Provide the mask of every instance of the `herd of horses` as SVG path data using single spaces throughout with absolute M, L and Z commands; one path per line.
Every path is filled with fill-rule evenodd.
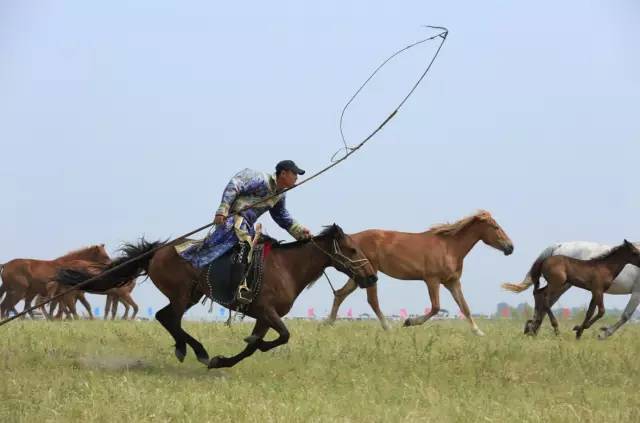
M 0 265 L 0 274 L 2 281 L 0 288 L 0 318 L 7 318 L 11 312 L 17 314 L 16 306 L 20 301 L 24 301 L 24 309 L 28 310 L 31 317 L 35 317 L 31 307 L 34 300 L 38 305 L 68 289 L 55 280 L 56 273 L 65 266 L 72 266 L 89 262 L 99 265 L 103 265 L 112 261 L 105 250 L 104 243 L 73 251 L 53 260 L 15 259 Z M 132 298 L 131 293 L 135 286 L 135 278 L 127 283 L 103 292 L 94 292 L 106 296 L 104 318 L 115 319 L 117 311 L 118 304 L 122 304 L 125 309 L 122 319 L 135 319 L 138 312 L 138 305 Z M 79 318 L 76 307 L 77 303 L 82 304 L 90 319 L 94 318 L 90 304 L 87 300 L 83 291 L 73 290 L 62 296 L 59 300 L 51 301 L 48 310 L 44 305 L 40 307 L 40 311 L 46 319 Z M 130 307 L 133 312 L 129 318 Z
M 175 340 L 175 356 L 183 362 L 189 345 L 199 361 L 211 368 L 230 367 L 259 350 L 264 352 L 288 342 L 290 334 L 282 318 L 288 313 L 299 294 L 321 277 L 325 269 L 331 266 L 350 277 L 345 286 L 335 292 L 334 302 L 328 321 L 333 322 L 344 299 L 358 287 L 366 290 L 369 303 L 386 330 L 388 325 L 378 303 L 376 283 L 378 271 L 399 280 L 421 280 L 425 282 L 432 305 L 425 315 L 405 319 L 404 326 L 422 325 L 440 311 L 440 287 L 444 286 L 451 294 L 475 334 L 484 335 L 473 318 L 462 291 L 461 278 L 465 257 L 479 241 L 510 256 L 514 249 L 513 242 L 488 211 L 482 210 L 457 222 L 437 225 L 419 234 L 375 229 L 348 235 L 336 224 L 327 227 L 318 235 L 308 240 L 283 243 L 263 235 L 260 241 L 265 244 L 261 292 L 243 311 L 256 321 L 243 349 L 235 355 L 210 357 L 203 345 L 182 327 L 183 314 L 209 292 L 202 280 L 200 272 L 177 254 L 173 243 L 140 241 L 123 247 L 121 256 L 112 261 L 101 245 L 79 250 L 52 261 L 16 260 L 6 263 L 0 273 L 4 282 L 0 291 L 6 295 L 0 304 L 0 311 L 5 317 L 22 298 L 27 308 L 36 296 L 50 297 L 60 290 L 83 283 L 82 290 L 94 293 L 114 293 L 126 288 L 129 295 L 137 277 L 146 275 L 169 300 L 169 304 L 156 313 L 156 318 Z M 577 339 L 604 314 L 603 293 L 631 294 L 631 299 L 620 320 L 614 325 L 602 329 L 601 338 L 607 338 L 628 320 L 640 301 L 640 250 L 626 239 L 620 246 L 612 247 L 589 243 L 568 243 L 551 245 L 540 254 L 521 283 L 502 285 L 508 291 L 521 292 L 534 285 L 534 317 L 526 323 L 525 333 L 536 335 L 544 318 L 548 316 L 557 335 L 558 325 L 551 308 L 561 295 L 573 285 L 591 291 L 592 297 L 584 322 L 574 328 Z M 60 310 L 69 310 L 82 293 L 74 290 L 63 297 L 59 304 Z M 265 340 L 269 328 L 279 334 L 275 340 Z M 540 277 L 545 277 L 546 285 L 541 288 Z

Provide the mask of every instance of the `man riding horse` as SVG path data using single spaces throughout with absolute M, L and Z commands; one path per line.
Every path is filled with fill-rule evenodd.
M 273 220 L 281 227 L 287 231 L 297 240 L 311 238 L 311 232 L 292 218 L 285 206 L 285 195 L 282 191 L 295 185 L 298 176 L 306 173 L 291 160 L 284 160 L 277 163 L 275 175 L 248 169 L 242 170 L 231 179 L 224 191 L 221 202 L 214 219 L 215 229 L 204 241 L 202 245 L 195 245 L 182 252 L 181 256 L 197 268 L 204 267 L 234 248 L 238 247 L 238 257 L 231 266 L 231 280 L 242 279 L 246 271 L 247 261 L 249 257 L 255 232 L 254 225 L 259 217 L 268 210 Z M 256 203 L 254 207 L 246 207 Z

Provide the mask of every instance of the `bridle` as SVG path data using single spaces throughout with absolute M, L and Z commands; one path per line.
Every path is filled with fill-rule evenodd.
M 345 255 L 342 251 L 338 242 L 334 237 L 332 240 L 332 252 L 327 251 L 318 245 L 312 237 L 310 241 L 315 247 L 326 255 L 332 259 L 330 260 L 337 262 L 346 269 L 351 275 L 349 276 L 356 276 L 356 270 L 358 270 L 369 264 L 369 260 L 367 258 L 357 259 L 353 259 Z

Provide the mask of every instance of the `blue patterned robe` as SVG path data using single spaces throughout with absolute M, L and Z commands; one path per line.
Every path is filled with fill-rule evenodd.
M 242 236 L 248 235 L 254 237 L 254 225 L 260 216 L 268 210 L 274 221 L 281 227 L 289 232 L 294 238 L 299 239 L 303 236 L 304 227 L 294 220 L 285 207 L 285 194 L 280 194 L 273 198 L 241 212 L 236 216 L 229 216 L 224 223 L 216 226 L 214 231 L 205 239 L 202 245 L 195 245 L 179 254 L 198 268 L 203 267 L 224 254 L 232 248 L 239 242 L 238 233 Z M 227 216 L 247 206 L 277 193 L 276 179 L 274 175 L 248 169 L 244 169 L 232 178 L 224 191 L 221 202 L 216 214 Z

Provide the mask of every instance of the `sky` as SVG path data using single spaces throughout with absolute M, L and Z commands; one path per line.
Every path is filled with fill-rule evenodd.
M 489 210 L 515 243 L 515 252 L 510 257 L 479 243 L 467 257 L 461 284 L 473 313 L 492 313 L 499 302 L 532 302 L 531 292 L 516 295 L 500 290 L 502 281 L 520 281 L 542 249 L 556 242 L 582 239 L 616 245 L 624 238 L 640 241 L 638 184 L 640 69 L 640 4 L 636 1 L 441 2 L 425 1 L 220 2 L 118 1 L 107 2 L 4 0 L 0 10 L 0 263 L 18 257 L 50 259 L 85 245 L 104 243 L 113 255 L 124 240 L 173 238 L 211 221 L 229 177 L 245 167 L 271 172 L 277 160 L 293 159 L 310 174 L 323 168 L 341 144 L 338 122 L 344 104 L 378 64 L 395 51 L 430 34 L 422 25 L 446 26 L 451 32 L 431 71 L 398 115 L 360 151 L 325 175 L 287 194 L 291 215 L 315 232 L 335 221 L 351 234 L 371 227 L 420 233 L 438 222 L 453 222 L 480 209 Z M 430 59 L 437 44 L 428 43 L 394 60 L 362 91 L 345 117 L 345 133 L 350 144 L 357 144 L 392 111 Z M 429 304 L 426 286 L 422 281 L 397 281 L 381 275 L 378 290 L 382 311 L 421 313 Z M 332 292 L 324 280 L 298 297 L 291 314 L 304 315 L 310 306 L 321 316 L 331 308 Z M 168 302 L 148 280 L 133 291 L 143 316 Z M 354 315 L 370 311 L 363 290 L 346 299 L 340 314 L 352 308 Z M 586 304 L 590 295 L 574 287 L 558 304 L 571 307 Z M 265 215 L 261 220 L 270 235 L 285 240 L 292 239 Z M 606 307 L 624 307 L 627 298 L 606 296 Z M 448 292 L 442 291 L 442 308 L 458 311 Z M 189 317 L 206 318 L 208 307 L 195 306 Z M 331 270 L 334 285 L 343 285 L 347 277 Z M 103 297 L 90 296 L 94 305 L 103 308 Z

